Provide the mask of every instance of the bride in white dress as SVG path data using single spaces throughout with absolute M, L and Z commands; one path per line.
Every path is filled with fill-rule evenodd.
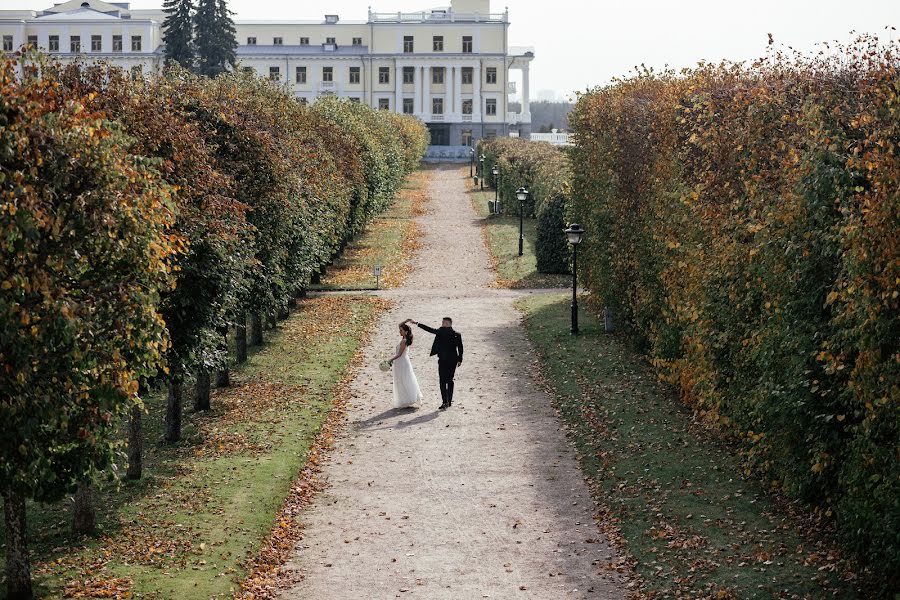
M 403 322 L 399 327 L 401 340 L 397 346 L 396 354 L 389 362 L 393 368 L 393 408 L 405 408 L 422 401 L 423 397 L 409 357 L 408 348 L 413 344 L 413 336 L 410 326 Z

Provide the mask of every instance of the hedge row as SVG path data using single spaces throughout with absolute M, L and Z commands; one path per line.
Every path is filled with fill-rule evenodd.
M 835 518 L 848 543 L 896 588 L 900 564 L 900 190 L 900 86 L 898 48 L 866 39 L 817 59 L 788 59 L 776 54 L 751 65 L 704 66 L 684 73 L 642 74 L 581 96 L 571 120 L 578 135 L 573 153 L 573 215 L 588 231 L 584 248 L 586 282 L 596 298 L 635 332 L 667 380 L 678 386 L 689 404 L 743 438 L 748 464 L 792 495 L 816 504 L 825 516 Z
M 5 62 L 0 69 L 0 357 L 0 416 L 5 432 L 0 438 L 0 487 L 7 510 L 8 565 L 20 566 L 16 522 L 24 526 L 24 498 L 55 501 L 112 464 L 116 445 L 109 440 L 126 413 L 140 419 L 138 390 L 156 379 L 168 382 L 170 395 L 166 437 L 174 442 L 180 436 L 181 384 L 190 372 L 200 376 L 228 366 L 223 335 L 233 326 L 241 334 L 249 314 L 257 324 L 276 317 L 353 235 L 390 203 L 407 173 L 415 168 L 427 142 L 427 131 L 418 121 L 348 102 L 327 101 L 308 108 L 269 82 L 234 73 L 211 80 L 176 71 L 153 81 L 135 81 L 105 67 L 76 65 L 61 67 L 36 55 Z M 14 575 L 9 578 L 11 594 L 26 584 Z
M 565 207 L 570 185 L 570 171 L 569 162 L 563 151 L 548 143 L 530 141 L 518 138 L 496 138 L 482 145 L 482 151 L 485 157 L 485 173 L 490 174 L 495 164 L 499 167 L 500 177 L 499 185 L 502 213 L 518 216 L 519 206 L 515 193 L 520 186 L 529 189 L 529 197 L 524 207 L 525 215 L 538 218 L 538 234 L 535 247 L 538 271 L 544 273 L 565 273 L 570 271 L 570 249 L 562 232 L 565 227 Z M 488 182 L 492 182 L 492 176 L 488 175 Z

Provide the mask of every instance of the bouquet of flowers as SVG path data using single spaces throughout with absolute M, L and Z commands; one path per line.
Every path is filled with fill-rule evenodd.
M 384 372 L 390 371 L 391 367 L 391 361 L 389 360 L 382 360 L 380 364 L 379 365 L 380 370 Z

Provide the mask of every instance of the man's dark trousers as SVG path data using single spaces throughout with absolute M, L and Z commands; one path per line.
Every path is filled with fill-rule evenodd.
M 454 380 L 457 363 L 456 361 L 451 361 L 439 360 L 439 379 L 442 401 L 447 404 L 452 403 L 454 387 Z

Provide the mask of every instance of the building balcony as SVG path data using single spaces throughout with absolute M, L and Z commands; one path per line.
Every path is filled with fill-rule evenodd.
M 430 121 L 435 122 L 442 122 L 446 119 L 444 114 L 432 114 L 430 120 Z
M 385 13 L 369 12 L 368 23 L 435 23 L 458 22 L 473 22 L 478 23 L 483 22 L 508 23 L 508 11 L 501 13 L 458 13 L 450 9 L 435 9 L 430 11 Z
M 460 119 L 464 122 L 472 122 L 473 120 L 473 115 L 471 114 L 462 114 Z

